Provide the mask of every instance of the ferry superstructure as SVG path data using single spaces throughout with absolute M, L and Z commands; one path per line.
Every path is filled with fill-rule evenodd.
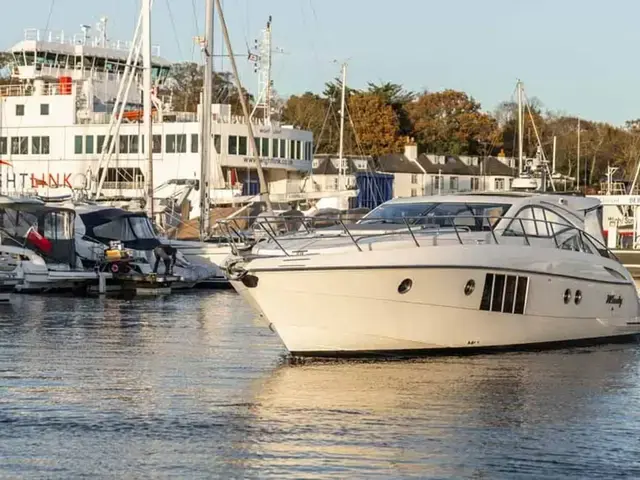
M 117 134 L 109 136 L 115 102 L 125 71 L 130 42 L 109 41 L 102 21 L 99 34 L 93 37 L 86 30 L 80 35 L 68 36 L 61 32 L 26 30 L 24 38 L 10 49 L 13 59 L 11 74 L 13 84 L 0 86 L 0 190 L 4 193 L 18 194 L 63 195 L 82 181 L 87 191 L 95 191 L 102 173 L 101 160 L 110 142 L 115 142 L 113 156 L 108 165 L 100 195 L 105 198 L 143 198 L 148 159 L 144 152 L 144 134 L 142 126 L 142 58 L 135 61 L 134 86 L 128 91 L 125 110 Z M 201 177 L 201 104 L 196 112 L 180 112 L 173 108 L 170 100 L 153 94 L 153 184 L 159 196 L 168 195 L 180 185 L 191 182 L 195 186 L 189 195 L 192 217 L 199 215 L 198 194 Z M 212 104 L 209 174 L 217 181 L 209 181 L 211 202 L 230 202 L 233 197 L 249 197 L 258 193 L 259 187 L 255 161 L 248 146 L 247 118 L 231 114 L 231 105 Z M 263 118 L 251 117 L 257 148 L 271 194 L 300 193 L 304 178 L 312 167 L 313 137 L 311 132 L 297 129 Z M 171 63 L 160 56 L 159 47 L 153 47 L 151 62 L 154 93 L 166 86 L 170 75 Z

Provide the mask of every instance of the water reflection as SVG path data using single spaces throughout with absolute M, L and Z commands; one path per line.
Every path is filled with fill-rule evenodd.
M 635 455 L 640 452 L 634 439 L 640 434 L 640 424 L 635 412 L 632 424 L 611 426 L 615 419 L 629 418 L 628 404 L 640 406 L 638 366 L 639 355 L 636 346 L 625 346 L 535 354 L 518 354 L 385 363 L 323 363 L 298 366 L 283 365 L 268 379 L 256 386 L 254 415 L 257 423 L 271 427 L 258 433 L 248 442 L 255 448 L 253 469 L 279 468 L 283 471 L 302 473 L 311 469 L 333 474 L 353 472 L 366 476 L 384 473 L 393 477 L 409 475 L 457 477 L 470 475 L 509 476 L 579 472 L 579 476 L 609 475 L 617 471 L 640 471 Z M 620 465 L 605 454 L 602 447 L 608 441 L 615 442 L 617 451 L 634 464 Z M 624 430 L 628 440 L 615 437 L 614 430 Z
M 414 362 L 360 363 L 351 362 L 288 364 L 280 340 L 252 316 L 250 308 L 233 292 L 187 292 L 165 298 L 133 299 L 16 296 L 13 304 L 0 308 L 0 477 L 40 476 L 70 478 L 78 476 L 244 478 L 400 478 L 404 477 L 471 478 L 612 478 L 623 475 L 640 478 L 640 453 L 635 440 L 640 436 L 639 349 L 636 345 L 556 352 L 434 359 Z

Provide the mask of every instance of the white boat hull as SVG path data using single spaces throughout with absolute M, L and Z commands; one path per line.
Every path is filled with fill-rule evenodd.
M 476 266 L 431 265 L 399 267 L 338 267 L 339 261 L 333 259 L 334 267 L 296 269 L 249 269 L 249 274 L 257 279 L 257 285 L 238 290 L 272 325 L 289 351 L 295 355 L 344 355 L 366 353 L 391 353 L 427 351 L 446 349 L 485 349 L 561 343 L 603 341 L 640 334 L 640 323 L 638 319 L 638 299 L 635 285 L 629 280 L 590 280 L 536 271 L 509 259 L 509 252 L 504 252 L 502 267 Z M 512 313 L 513 305 L 498 306 L 506 312 L 482 310 L 482 300 L 487 274 L 528 277 L 523 313 Z M 412 288 L 401 295 L 397 289 L 404 279 L 412 279 Z M 475 281 L 475 289 L 468 296 L 464 288 L 470 280 Z M 438 249 L 444 263 L 449 252 Z M 564 297 L 566 289 L 572 293 L 566 305 Z M 576 305 L 575 294 L 579 289 L 582 299 Z M 458 265 L 466 265 L 463 258 Z

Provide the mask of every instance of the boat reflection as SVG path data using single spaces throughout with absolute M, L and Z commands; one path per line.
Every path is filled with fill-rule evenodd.
M 604 395 L 611 399 L 621 390 L 637 390 L 640 355 L 635 345 L 553 352 L 446 358 L 407 362 L 363 363 L 311 363 L 304 365 L 283 365 L 256 388 L 253 412 L 260 427 L 244 447 L 254 450 L 252 468 L 280 468 L 301 474 L 321 468 L 323 472 L 368 475 L 383 472 L 394 477 L 417 474 L 424 476 L 456 476 L 491 474 L 489 466 L 494 451 L 527 462 L 536 463 L 536 449 L 558 456 L 583 448 L 594 451 L 599 440 L 581 437 L 582 446 L 573 439 L 574 428 L 589 422 L 596 424 L 611 416 L 612 403 L 600 401 Z M 553 438 L 557 445 L 552 446 L 542 438 Z

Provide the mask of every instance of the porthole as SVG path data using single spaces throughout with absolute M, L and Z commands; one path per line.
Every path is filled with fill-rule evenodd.
M 475 281 L 472 279 L 466 283 L 466 284 L 464 288 L 464 292 L 466 296 L 468 296 L 472 294 L 475 288 Z
M 574 300 L 575 304 L 578 305 L 581 303 L 582 298 L 582 294 L 581 290 L 576 290 Z
M 564 298 L 564 303 L 567 304 L 571 301 L 571 291 L 570 289 L 566 289 L 564 293 L 563 300 Z
M 407 293 L 412 287 L 412 280 L 407 278 L 408 279 L 405 279 L 399 284 L 398 289 L 398 293 L 403 294 Z

